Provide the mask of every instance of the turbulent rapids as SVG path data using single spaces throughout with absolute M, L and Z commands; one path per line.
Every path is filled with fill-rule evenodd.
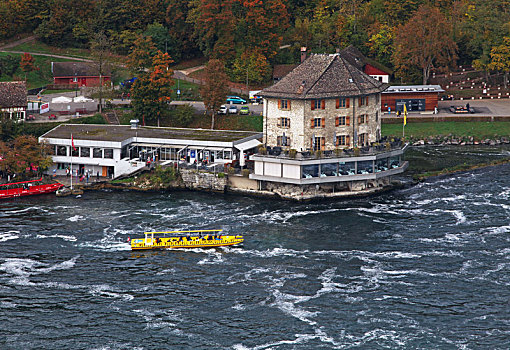
M 311 203 L 292 203 L 252 198 L 182 192 L 156 194 L 121 192 L 86 192 L 81 198 L 47 195 L 0 201 L 0 321 L 3 325 L 0 348 L 13 349 L 152 349 L 156 348 L 211 349 L 423 348 L 505 348 L 509 340 L 510 255 L 510 164 L 426 180 L 418 185 L 375 197 L 337 202 Z M 132 251 L 126 238 L 170 226 L 177 230 L 222 228 L 227 232 L 243 232 L 244 248 L 222 247 L 214 249 L 158 250 Z M 446 151 L 426 150 L 430 154 Z

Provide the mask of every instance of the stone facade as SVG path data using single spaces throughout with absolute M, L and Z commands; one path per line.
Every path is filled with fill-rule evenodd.
M 300 152 L 314 149 L 331 150 L 338 148 L 346 148 L 359 147 L 379 140 L 381 135 L 380 100 L 380 93 L 359 97 L 350 97 L 339 99 L 323 99 L 318 101 L 319 108 L 312 109 L 312 105 L 316 100 L 285 100 L 274 98 L 266 98 L 264 110 L 264 128 L 265 142 L 269 147 L 280 146 L 284 149 L 293 149 Z M 324 139 L 324 143 L 319 146 L 311 140 L 320 137 Z M 345 144 L 338 143 L 337 136 L 345 136 Z M 364 135 L 364 141 L 362 145 L 359 135 Z M 281 141 L 285 134 L 285 142 Z M 321 119 L 315 123 L 314 119 Z M 336 101 L 341 99 L 342 103 Z M 286 104 L 286 108 L 281 107 Z
M 227 186 L 228 181 L 227 177 L 220 178 L 216 174 L 204 172 L 200 172 L 195 170 L 181 169 L 180 171 L 181 177 L 185 187 L 189 189 L 202 190 L 208 190 L 218 192 L 224 192 Z

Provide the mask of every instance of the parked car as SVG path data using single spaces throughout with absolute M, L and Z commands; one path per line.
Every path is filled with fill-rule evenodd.
M 237 106 L 233 105 L 230 105 L 228 111 L 229 114 L 236 114 L 238 113 Z
M 239 114 L 242 115 L 249 115 L 250 113 L 249 107 L 248 106 L 244 106 L 240 108 L 240 110 Z
M 246 100 L 245 100 L 238 96 L 227 96 L 227 103 L 232 104 L 246 104 Z
M 217 113 L 219 115 L 226 115 L 228 111 L 227 107 L 225 106 L 227 105 L 221 105 Z
M 25 120 L 28 120 L 26 121 L 31 120 L 35 120 L 35 116 L 31 114 L 30 114 L 26 116 Z
M 53 119 L 56 120 L 57 118 L 58 117 L 54 114 L 50 114 L 49 116 L 49 120 Z

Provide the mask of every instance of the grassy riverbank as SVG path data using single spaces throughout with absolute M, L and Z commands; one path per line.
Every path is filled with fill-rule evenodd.
M 410 123 L 405 126 L 405 134 L 406 138 L 415 139 L 424 139 L 433 136 L 441 136 L 451 135 L 457 137 L 473 137 L 478 140 L 497 137 L 506 137 L 510 136 L 510 122 L 474 122 L 442 122 L 420 123 Z M 392 137 L 402 137 L 402 124 L 382 124 L 382 135 Z
M 466 164 L 468 163 L 459 164 L 455 166 L 435 171 L 430 171 L 418 174 L 413 175 L 413 179 L 417 181 L 422 181 L 428 178 L 436 176 L 447 175 L 456 173 L 461 172 L 474 170 L 476 169 L 499 165 L 506 164 L 510 162 L 510 158 L 503 158 L 505 159 L 500 159 L 489 162 L 481 163 L 473 165 L 474 164 Z

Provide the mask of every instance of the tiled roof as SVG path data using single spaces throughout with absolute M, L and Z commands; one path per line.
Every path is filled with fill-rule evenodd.
M 274 65 L 273 70 L 273 79 L 281 79 L 299 65 L 295 64 L 277 64 L 279 65 Z
M 0 82 L 0 108 L 17 107 L 27 107 L 27 90 L 25 82 L 21 81 L 16 81 L 14 82 Z
M 359 69 L 362 70 L 367 63 L 374 67 L 385 72 L 390 75 L 394 72 L 389 68 L 372 59 L 368 58 L 361 53 L 356 47 L 351 45 L 346 48 L 340 51 L 339 54 L 343 57 L 350 63 Z
M 387 85 L 374 79 L 355 67 L 340 55 L 317 54 L 311 56 L 286 76 L 275 84 L 263 90 L 258 94 L 264 97 L 299 99 L 312 99 L 359 96 L 378 93 L 385 90 Z
M 84 77 L 99 76 L 99 71 L 97 65 L 93 63 L 89 62 L 52 62 L 52 67 L 53 77 L 75 77 L 73 76 Z M 110 69 L 106 68 L 103 76 L 110 76 L 111 74 Z

